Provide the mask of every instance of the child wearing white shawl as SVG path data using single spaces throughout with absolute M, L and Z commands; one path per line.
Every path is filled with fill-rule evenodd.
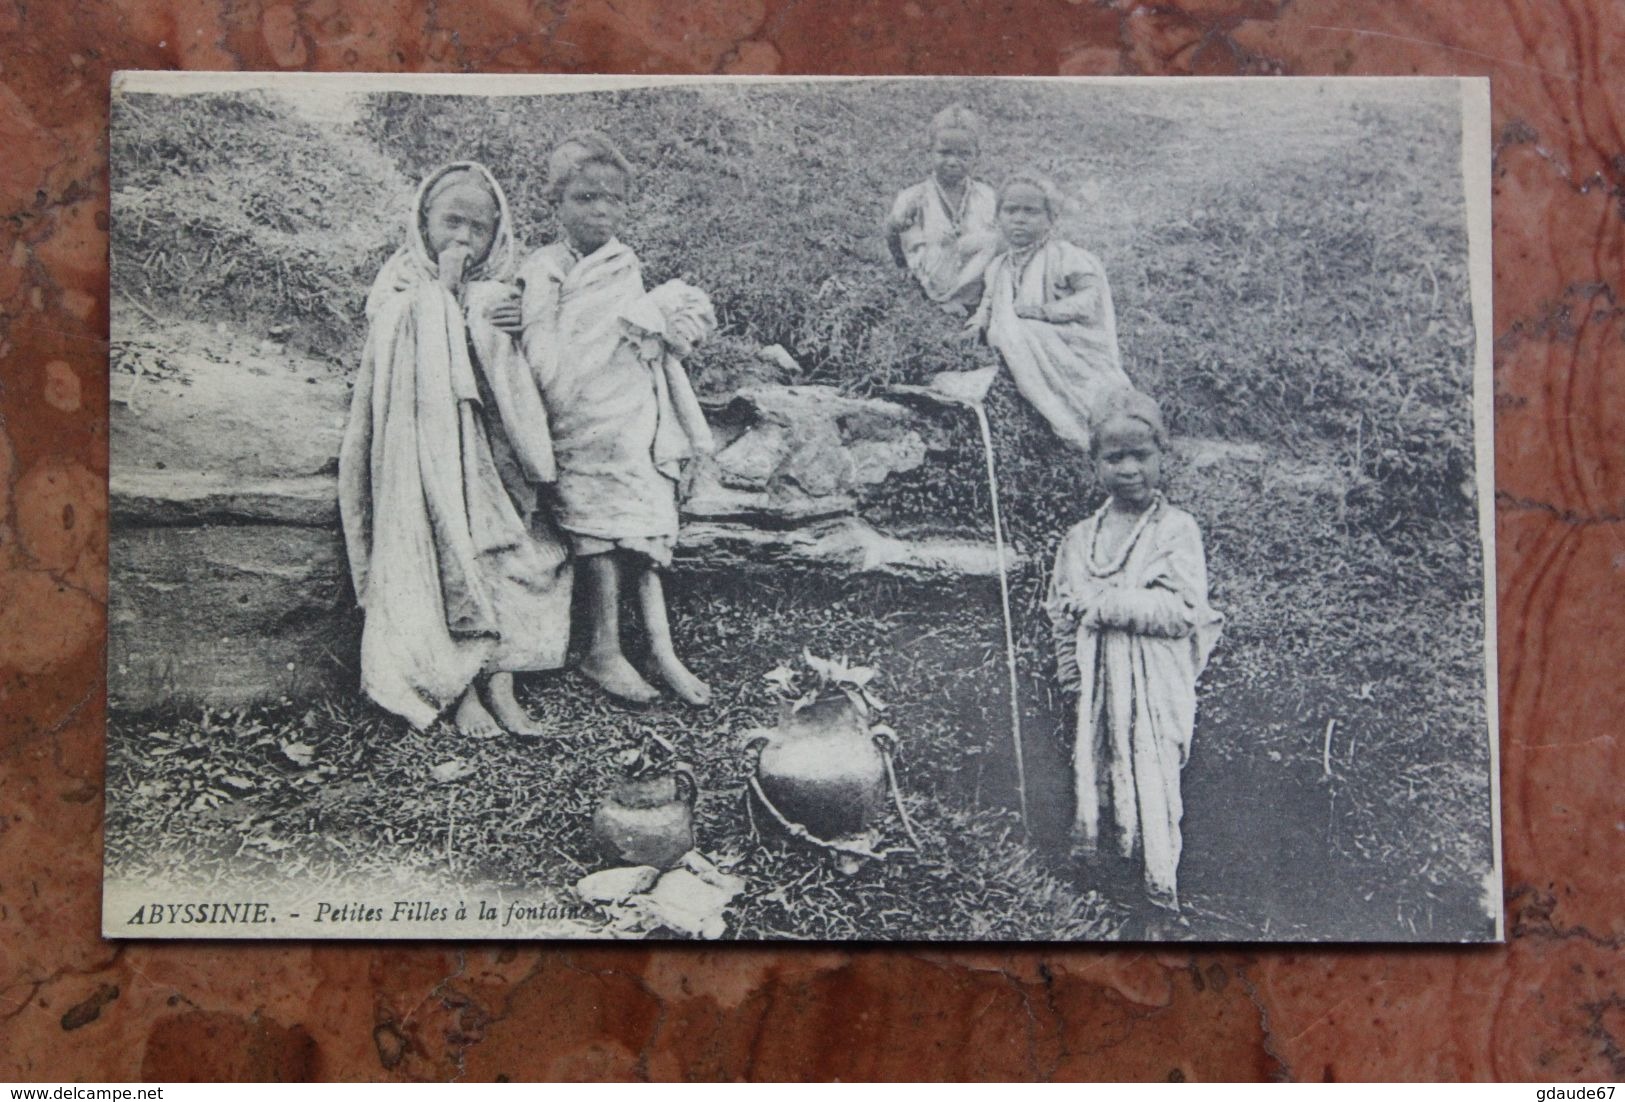
M 696 289 L 674 281 L 646 294 L 638 256 L 616 237 L 625 217 L 632 167 L 608 139 L 590 131 L 565 139 L 548 158 L 548 188 L 562 232 L 559 239 L 533 253 L 520 268 L 524 350 L 547 410 L 559 473 L 552 497 L 559 526 L 565 531 L 590 583 L 590 639 L 580 670 L 612 695 L 642 704 L 660 695 L 626 659 L 621 643 L 619 599 L 623 580 L 634 585 L 659 675 L 682 699 L 696 705 L 708 702 L 710 691 L 674 654 L 660 570 L 669 566 L 678 532 L 677 493 L 684 463 L 713 448 L 710 433 L 681 361 L 717 324 L 708 298 Z
M 898 193 L 886 218 L 886 239 L 894 261 L 917 282 L 928 299 L 955 316 L 964 317 L 977 306 L 981 296 L 983 275 L 998 243 L 995 190 L 972 174 L 980 149 L 981 121 L 971 110 L 954 104 L 934 115 L 929 130 L 932 173 L 924 180 Z
M 567 649 L 571 576 L 565 546 L 534 507 L 537 488 L 555 476 L 546 418 L 513 337 L 520 318 L 508 285 L 516 251 L 506 199 L 494 178 L 479 164 L 460 161 L 429 175 L 418 191 L 403 244 L 383 266 L 366 300 L 367 336 L 339 460 L 339 502 L 356 596 L 364 613 L 361 653 L 361 686 L 378 704 L 425 728 L 452 704 L 459 730 L 474 737 L 544 733 L 514 698 L 513 673 L 561 666 Z
M 1132 386 L 1120 363 L 1114 306 L 1104 267 L 1094 255 L 1053 233 L 1061 198 L 1052 184 L 1041 175 L 1023 171 L 1006 178 L 998 190 L 998 218 L 1004 247 L 987 268 L 981 305 L 966 329 L 969 335 L 982 338 L 997 351 L 1023 397 L 1044 416 L 1058 438 L 1081 451 L 1088 450 L 1091 412 L 1115 390 Z M 968 373 L 963 384 L 990 385 L 992 371 Z

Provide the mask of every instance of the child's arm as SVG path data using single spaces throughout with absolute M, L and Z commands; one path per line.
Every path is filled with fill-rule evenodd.
M 900 268 L 907 268 L 907 258 L 902 246 L 900 230 L 888 220 L 886 227 L 886 241 L 888 249 L 896 267 Z
M 510 288 L 506 293 L 485 303 L 481 312 L 483 319 L 502 332 L 511 336 L 517 336 L 522 332 L 523 317 L 517 291 Z
M 992 310 L 993 281 L 991 268 L 985 278 L 981 299 L 977 309 L 962 328 L 959 339 L 968 344 L 975 344 L 985 341 Z
M 1191 517 L 1182 517 L 1170 525 L 1153 575 L 1144 588 L 1102 590 L 1085 618 L 1084 623 L 1156 637 L 1181 638 L 1188 636 L 1197 626 L 1197 609 L 1206 603 L 1206 569 L 1200 533 Z
M 1101 324 L 1104 316 L 1104 306 L 1109 292 L 1104 269 L 1086 253 L 1069 249 L 1064 253 L 1066 264 L 1059 278 L 1053 282 L 1052 288 L 1060 292 L 1058 297 L 1036 308 L 1019 311 L 1022 316 L 1055 324 L 1081 322 L 1092 325 Z
M 913 189 L 906 189 L 897 196 L 887 217 L 885 227 L 887 245 L 896 267 L 907 268 L 907 258 L 902 246 L 902 233 L 917 224 L 922 214 Z
M 471 250 L 465 246 L 451 245 L 442 251 L 437 259 L 437 271 L 439 284 L 448 290 L 455 292 L 463 282 L 464 271 L 471 258 Z
M 1195 609 L 1178 593 L 1158 586 L 1135 590 L 1121 589 L 1104 592 L 1084 620 L 1092 626 L 1128 631 L 1135 634 L 1169 638 L 1183 638 L 1196 627 Z
M 537 381 L 545 387 L 551 383 L 556 370 L 559 308 L 561 285 L 550 270 L 540 264 L 527 264 L 520 272 L 521 347 Z

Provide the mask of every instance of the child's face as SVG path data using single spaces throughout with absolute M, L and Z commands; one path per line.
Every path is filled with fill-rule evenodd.
M 557 216 L 561 226 L 573 247 L 584 255 L 596 251 L 619 232 L 625 215 L 628 185 L 625 175 L 613 165 L 589 163 L 573 175 L 564 186 L 558 205 Z
M 496 232 L 498 214 L 496 202 L 484 189 L 472 184 L 457 184 L 438 195 L 430 202 L 425 219 L 425 234 L 431 258 L 438 259 L 447 248 L 459 246 L 468 250 L 470 263 L 476 263 L 483 259 L 491 248 Z
M 1131 507 L 1143 508 L 1149 504 L 1160 483 L 1162 454 L 1150 427 L 1138 419 L 1126 417 L 1114 417 L 1101 427 L 1096 443 L 1095 459 L 1098 479 L 1112 497 Z
M 1016 184 L 1006 190 L 998 210 L 999 225 L 1005 237 L 1012 246 L 1020 248 L 1030 245 L 1042 238 L 1050 228 L 1051 218 L 1046 197 L 1037 187 L 1026 184 Z
M 978 152 L 977 143 L 974 135 L 964 130 L 948 129 L 937 134 L 932 145 L 932 159 L 934 174 L 943 185 L 956 186 L 963 182 L 973 166 Z

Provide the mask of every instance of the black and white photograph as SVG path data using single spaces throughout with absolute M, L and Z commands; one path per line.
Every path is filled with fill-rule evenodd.
M 111 150 L 111 524 L 103 934 L 121 938 L 541 938 L 868 941 L 1488 942 L 1501 940 L 1491 504 L 1488 83 L 1479 79 L 704 78 L 124 72 L 113 80 Z

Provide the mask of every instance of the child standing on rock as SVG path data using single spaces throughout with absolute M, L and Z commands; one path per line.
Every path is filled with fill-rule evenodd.
M 683 700 L 698 705 L 709 701 L 710 689 L 677 658 L 670 633 L 661 571 L 669 565 L 678 532 L 677 492 L 684 462 L 712 449 L 711 435 L 680 360 L 716 327 L 711 304 L 701 291 L 674 281 L 646 294 L 638 256 L 618 239 L 634 178 L 630 164 L 605 136 L 587 131 L 565 139 L 548 158 L 548 189 L 562 233 L 559 239 L 533 253 L 520 268 L 522 345 L 547 410 L 558 473 L 553 497 L 557 524 L 566 532 L 589 586 L 590 628 L 581 671 L 615 697 L 638 703 L 650 703 L 660 695 L 625 658 L 620 632 L 620 598 L 623 581 L 634 586 L 659 677 Z
M 1077 703 L 1073 748 L 1076 807 L 1072 831 L 1075 854 L 1091 862 L 1097 859 L 1102 833 L 1120 858 L 1137 861 L 1151 903 L 1178 912 L 1177 870 L 1182 847 L 1180 775 L 1190 753 L 1196 713 L 1196 682 L 1217 639 L 1222 618 L 1208 605 L 1206 564 L 1200 531 L 1192 515 L 1165 502 L 1159 485 L 1166 434 L 1157 404 L 1139 391 L 1119 389 L 1097 407 L 1089 449 L 1108 502 L 1065 534 L 1057 553 L 1046 605 L 1054 628 L 1060 685 Z

